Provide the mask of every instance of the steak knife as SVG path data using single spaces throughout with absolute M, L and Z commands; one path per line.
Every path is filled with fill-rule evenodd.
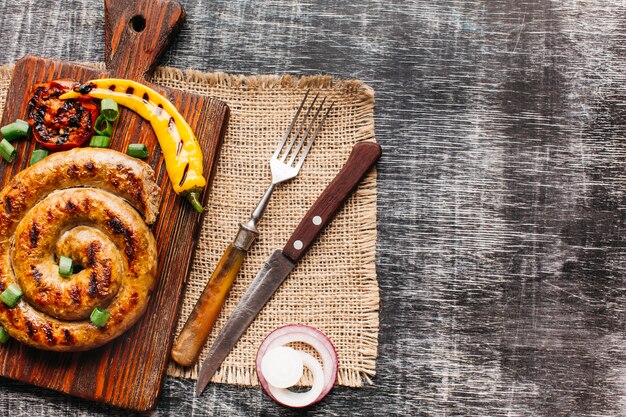
M 291 236 L 284 248 L 275 250 L 265 262 L 218 335 L 200 369 L 196 390 L 198 396 L 202 393 L 225 358 L 258 314 L 323 230 L 331 221 L 347 199 L 381 155 L 381 149 L 378 144 L 371 142 L 362 142 L 355 145 L 347 161 L 339 172 L 318 198 L 306 214 Z

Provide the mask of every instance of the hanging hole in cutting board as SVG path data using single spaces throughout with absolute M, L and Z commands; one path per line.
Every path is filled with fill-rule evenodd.
M 140 15 L 136 15 L 131 18 L 129 23 L 130 23 L 131 28 L 136 32 L 141 32 L 145 29 L 146 25 L 146 20 L 144 16 Z

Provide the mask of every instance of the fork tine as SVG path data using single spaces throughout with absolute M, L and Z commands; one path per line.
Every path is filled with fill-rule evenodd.
M 272 157 L 273 158 L 277 158 L 280 152 L 290 135 L 292 130 L 305 103 L 309 94 L 309 90 L 307 90 L 301 103 L 290 124 L 288 128 L 276 149 Z
M 292 148 L 295 142 L 300 135 L 305 125 L 307 119 L 315 103 L 319 96 L 319 92 L 313 99 L 310 105 L 302 119 L 299 127 L 297 133 L 293 135 L 290 141 L 280 160 L 281 160 L 283 163 L 291 151 Z
M 315 140 L 318 133 L 322 127 L 327 117 L 334 105 L 332 101 L 329 107 L 323 116 L 321 120 L 316 129 L 311 137 L 296 166 L 296 169 L 298 172 L 301 167 Z
M 317 110 L 311 120 L 305 132 L 296 149 L 289 160 L 288 165 L 291 166 L 294 162 L 298 154 L 302 148 L 308 137 L 320 112 L 321 111 L 326 100 L 326 96 L 320 104 Z

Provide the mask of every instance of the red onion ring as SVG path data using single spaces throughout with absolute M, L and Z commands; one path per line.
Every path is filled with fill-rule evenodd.
M 332 388 L 337 377 L 338 367 L 338 360 L 336 350 L 334 346 L 327 336 L 320 331 L 312 327 L 300 324 L 292 324 L 279 327 L 268 335 L 261 344 L 257 353 L 256 362 L 257 375 L 261 385 L 267 394 L 275 401 L 284 405 L 295 408 L 302 408 L 316 403 L 323 399 L 329 392 Z M 285 389 L 272 386 L 267 380 L 263 373 L 261 365 L 263 358 L 267 352 L 277 347 L 286 345 L 294 342 L 301 342 L 310 345 L 320 356 L 322 360 L 323 378 L 323 386 L 319 395 L 313 401 L 308 401 L 304 404 L 286 403 L 284 396 L 278 392 Z M 312 365 L 310 361 L 315 359 L 310 355 L 302 353 L 310 357 L 304 360 L 305 366 L 309 367 Z M 301 393 L 293 393 L 295 397 Z M 301 394 L 306 396 L 306 392 Z M 314 380 L 314 388 L 316 384 Z

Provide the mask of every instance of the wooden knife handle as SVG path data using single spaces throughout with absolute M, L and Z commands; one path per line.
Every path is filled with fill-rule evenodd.
M 362 142 L 355 145 L 347 161 L 341 170 L 314 203 L 295 230 L 283 250 L 283 254 L 295 263 L 300 260 L 327 224 L 331 221 L 347 199 L 352 193 L 361 180 L 380 157 L 382 150 L 378 144 L 371 142 Z
M 231 244 L 225 251 L 199 299 L 194 307 L 181 332 L 175 341 L 172 349 L 171 356 L 174 361 L 183 366 L 190 366 L 196 362 L 209 334 L 210 333 L 244 259 L 246 251 Z
M 169 43 L 180 30 L 186 18 L 185 12 L 181 4 L 172 0 L 105 0 L 105 61 L 108 75 L 113 77 L 124 78 L 140 81 L 149 79 L 160 55 L 164 52 Z

